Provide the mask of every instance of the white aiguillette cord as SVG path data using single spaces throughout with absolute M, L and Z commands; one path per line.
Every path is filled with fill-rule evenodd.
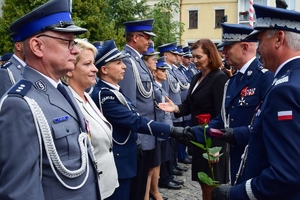
M 52 135 L 51 130 L 43 112 L 35 100 L 24 96 L 24 98 L 28 104 L 30 108 L 33 115 L 36 128 L 39 140 L 40 146 L 40 178 L 42 179 L 42 138 L 43 140 L 48 159 L 51 167 L 54 173 L 57 178 L 65 187 L 69 189 L 74 190 L 81 188 L 85 184 L 89 174 L 89 163 L 88 159 L 87 146 L 88 138 L 87 133 L 83 132 L 80 133 L 78 139 L 79 147 L 80 145 L 81 159 L 82 163 L 80 168 L 76 170 L 68 170 L 61 161 L 55 146 Z M 57 173 L 55 168 L 64 176 L 68 178 L 76 178 L 83 174 L 86 170 L 86 175 L 82 183 L 77 186 L 69 186 L 61 179 Z
M 224 124 L 224 128 L 229 128 L 229 122 L 230 124 L 229 118 L 230 120 L 230 116 L 229 114 L 227 118 L 226 115 L 226 111 L 225 107 L 226 93 L 228 87 L 229 81 L 229 80 L 225 83 L 224 87 L 224 91 L 222 104 L 221 115 Z M 236 185 L 238 179 L 242 174 L 243 173 L 247 158 L 248 149 L 248 145 L 247 145 L 244 150 L 243 154 L 241 156 L 241 160 L 240 165 L 238 171 L 236 175 L 236 179 L 235 180 L 234 185 Z M 227 148 L 229 161 L 229 176 L 230 182 L 231 184 L 231 179 L 230 162 L 230 148 L 229 144 L 227 144 Z

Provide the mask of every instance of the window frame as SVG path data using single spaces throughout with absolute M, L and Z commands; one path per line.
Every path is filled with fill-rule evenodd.
M 222 28 L 221 23 L 222 23 L 222 19 L 225 15 L 225 9 L 215 9 L 215 28 Z
M 198 29 L 198 15 L 199 17 L 198 13 L 198 10 L 189 10 L 189 29 Z

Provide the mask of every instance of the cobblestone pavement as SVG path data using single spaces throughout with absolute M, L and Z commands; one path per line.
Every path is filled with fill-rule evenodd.
M 188 171 L 186 172 L 184 172 L 183 176 L 176 176 L 176 179 L 185 181 L 184 182 L 184 184 L 180 190 L 174 190 L 162 188 L 159 188 L 160 193 L 161 191 L 162 196 L 170 198 L 168 199 L 171 200 L 202 200 L 202 192 L 199 183 L 194 181 L 191 181 L 191 164 L 185 165 L 187 164 L 179 163 L 182 166 L 188 167 Z

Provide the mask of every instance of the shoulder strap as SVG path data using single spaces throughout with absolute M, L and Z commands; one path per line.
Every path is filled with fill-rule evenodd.
M 129 107 L 128 103 L 123 95 L 119 91 L 107 88 L 101 88 L 99 94 L 98 92 L 99 103 L 99 107 L 101 112 L 103 112 L 101 102 L 101 94 L 102 90 L 107 90 L 113 93 L 120 102 L 121 103 L 130 110 L 131 110 L 130 105 Z
M 13 62 L 8 61 L 4 63 L 1 65 L 1 68 L 3 68 L 7 69 L 12 63 Z
M 10 89 L 7 93 L 10 94 L 17 94 L 22 96 L 23 97 L 25 96 L 31 87 L 32 86 L 32 82 L 31 82 L 27 80 L 23 79 L 21 80 Z

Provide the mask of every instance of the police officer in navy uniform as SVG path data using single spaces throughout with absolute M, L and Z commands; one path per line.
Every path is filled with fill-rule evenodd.
M 192 70 L 190 65 L 191 63 L 192 54 L 190 50 L 190 47 L 188 46 L 184 46 L 182 50 L 183 50 L 183 54 L 182 63 L 180 67 L 179 68 L 180 72 L 181 71 L 187 76 L 189 83 L 191 82 L 192 78 L 193 77 L 195 73 Z
M 118 85 L 119 81 L 123 79 L 126 66 L 121 60 L 126 57 L 117 48 L 113 40 L 109 40 L 97 54 L 95 64 L 99 70 L 98 75 L 100 79 L 95 86 L 91 96 L 108 121 L 113 125 L 113 139 L 114 143 L 113 147 L 113 151 L 118 172 L 118 177 L 120 186 L 116 189 L 114 193 L 109 199 L 119 200 L 120 199 L 125 200 L 130 199 L 129 194 L 132 178 L 136 176 L 137 170 L 137 148 L 136 141 L 139 133 L 147 134 L 165 139 L 172 135 L 174 131 L 183 131 L 183 128 L 176 127 L 172 127 L 166 124 L 160 123 L 139 115 L 138 111 L 131 100 L 123 93 L 122 88 Z
M 0 162 L 0 199 L 26 199 L 30 200 L 79 199 L 87 198 L 93 200 L 101 200 L 98 182 L 98 173 L 96 165 L 88 138 L 88 122 L 84 121 L 84 117 L 72 96 L 71 91 L 60 83 L 60 78 L 66 73 L 74 68 L 75 57 L 79 51 L 74 42 L 74 35 L 85 33 L 86 29 L 75 26 L 71 18 L 70 7 L 70 0 L 53 0 L 46 3 L 25 15 L 11 24 L 10 31 L 18 33 L 24 46 L 24 52 L 26 59 L 26 65 L 23 72 L 23 78 L 18 82 L 1 98 L 0 125 L 0 149 L 1 153 Z
M 262 57 L 264 67 L 275 73 L 275 77 L 273 82 L 266 94 L 261 103 L 256 109 L 253 117 L 253 121 L 249 127 L 250 132 L 245 174 L 247 180 L 236 186 L 221 185 L 212 191 L 212 199 L 217 200 L 228 199 L 232 200 L 239 199 L 256 199 L 289 200 L 300 199 L 300 175 L 298 159 L 300 155 L 299 145 L 300 135 L 300 125 L 299 121 L 300 115 L 300 101 L 299 92 L 300 84 L 299 80 L 300 72 L 300 33 L 300 14 L 299 12 L 254 4 L 256 19 L 255 30 L 250 34 L 248 39 L 258 39 L 258 51 Z
M 158 103 L 165 102 L 168 95 L 168 93 L 162 88 L 162 84 L 161 83 L 166 80 L 166 71 L 168 67 L 165 64 L 165 57 L 161 56 L 163 57 L 161 57 L 157 59 L 156 68 L 152 73 L 153 75 L 155 80 L 154 85 L 154 89 L 156 101 Z M 161 160 L 161 165 L 166 166 L 166 162 L 171 164 L 172 156 L 172 148 L 171 148 L 169 140 L 165 140 L 160 140 Z M 157 107 L 155 108 L 157 120 L 158 121 L 166 124 L 173 125 L 171 114 L 170 112 L 165 112 Z M 150 189 L 151 194 L 154 198 L 151 199 L 168 199 L 165 197 L 160 197 L 159 190 L 156 194 L 151 190 Z M 183 181 L 174 179 L 172 180 L 179 181 L 178 183 L 172 182 L 175 188 L 179 189 L 181 188 L 180 184 L 183 184 Z M 170 164 L 167 169 L 165 168 L 162 170 L 169 170 L 170 177 L 172 177 L 172 168 Z M 161 168 L 159 173 L 161 173 Z M 160 176 L 158 180 L 160 180 Z M 152 185 L 151 188 L 152 190 Z
M 0 97 L 14 84 L 23 77 L 22 76 L 22 75 L 25 64 L 26 66 L 25 60 L 22 41 L 20 41 L 20 38 L 17 33 L 12 33 L 10 36 L 12 37 L 14 44 L 14 53 L 6 63 L 1 66 L 0 71 L 0 78 L 1 82 L 0 87 Z
M 154 83 L 154 90 L 157 104 L 158 103 L 164 102 L 166 101 L 165 98 L 166 96 L 167 98 L 168 94 L 162 87 L 162 85 L 158 78 L 154 78 L 156 79 Z M 157 107 L 156 106 L 156 111 L 157 121 L 167 123 L 165 124 L 173 125 L 171 114 L 170 112 L 165 112 Z M 164 71 L 168 69 L 168 66 L 165 65 L 165 57 L 163 56 L 157 59 L 156 67 L 156 70 Z
M 174 72 L 177 77 L 179 81 L 180 87 L 180 94 L 182 103 L 185 100 L 188 93 L 188 90 L 190 86 L 190 81 L 183 70 L 181 69 L 185 68 L 182 66 L 183 56 L 185 54 L 183 51 L 182 45 L 177 45 L 177 61 L 175 64 Z M 191 158 L 189 158 L 187 153 L 186 150 L 186 146 L 182 144 L 180 144 L 179 147 L 178 158 L 178 162 L 187 164 L 191 164 L 192 162 Z M 190 114 L 186 116 L 183 116 L 183 126 L 190 126 L 191 118 L 191 114 Z M 178 167 L 185 171 L 188 168 L 184 167 Z
M 237 24 L 231 24 L 223 23 L 222 26 L 223 32 L 222 37 L 222 41 L 217 47 L 223 47 L 222 52 L 224 55 L 228 64 L 238 69 L 238 74 L 243 74 L 242 77 L 238 75 L 233 76 L 225 85 L 224 91 L 224 95 L 221 112 L 219 116 L 211 120 L 208 124 L 210 128 L 222 129 L 226 134 L 219 138 L 230 144 L 230 163 L 231 185 L 245 181 L 245 173 L 238 173 L 241 160 L 241 157 L 248 142 L 248 126 L 251 122 L 252 117 L 255 109 L 270 86 L 273 79 L 273 73 L 270 72 L 262 67 L 262 65 L 256 57 L 256 41 L 246 39 L 244 38 L 254 30 L 249 26 Z M 234 134 L 235 140 L 228 139 L 228 134 Z
M 121 87 L 123 92 L 133 103 L 136 107 L 140 115 L 148 118 L 154 120 L 156 119 L 155 114 L 155 106 L 153 88 L 153 78 L 151 73 L 142 58 L 141 59 L 143 53 L 147 52 L 149 44 L 152 42 L 151 37 L 157 36 L 152 31 L 152 26 L 154 22 L 154 19 L 149 19 L 145 20 L 139 20 L 127 22 L 124 23 L 125 29 L 126 44 L 121 52 L 128 56 L 122 60 L 126 66 L 126 72 L 123 80 L 119 84 Z M 143 199 L 146 191 L 146 185 L 150 163 L 150 157 L 155 145 L 155 138 L 149 135 L 141 134 L 138 139 L 139 149 L 144 153 L 139 154 L 137 175 L 132 182 L 131 193 L 131 200 L 137 199 L 138 200 Z
M 180 87 L 179 80 L 175 73 L 174 74 L 174 69 L 178 70 L 176 66 L 174 66 L 177 62 L 177 44 L 175 41 L 174 43 L 170 43 L 159 46 L 158 48 L 160 55 L 165 57 L 165 65 L 167 68 L 167 80 L 162 82 L 162 87 L 168 94 L 169 98 L 176 102 L 181 103 Z M 163 188 L 174 189 L 181 189 L 181 185 L 183 184 L 183 181 L 175 179 L 173 175 L 183 175 L 183 173 L 187 169 L 178 165 L 177 161 L 177 157 L 179 149 L 179 143 L 171 137 L 169 140 L 173 152 L 172 155 L 172 160 L 165 162 L 161 164 L 161 170 L 159 182 L 159 187 Z M 183 126 L 183 117 L 175 118 L 173 113 L 171 113 L 172 120 L 174 126 Z
M 167 80 L 163 82 L 162 83 L 162 87 L 168 92 L 169 96 L 168 96 L 171 100 L 177 104 L 181 104 L 182 100 L 181 95 L 181 91 L 182 89 L 186 90 L 189 88 L 189 84 L 182 75 L 180 71 L 178 69 L 176 65 L 177 64 L 179 63 L 178 54 L 180 54 L 177 49 L 177 42 L 173 42 L 175 43 L 170 43 L 159 46 L 158 49 L 161 55 L 165 56 L 166 60 L 166 66 L 168 67 L 167 72 Z M 182 175 L 184 171 L 187 171 L 187 168 L 179 165 L 177 159 L 179 151 L 179 143 L 176 141 L 172 139 L 173 156 L 173 175 Z M 173 124 L 174 126 L 179 127 L 180 127 L 184 126 L 183 119 L 183 117 L 176 118 L 173 113 L 171 113 Z

